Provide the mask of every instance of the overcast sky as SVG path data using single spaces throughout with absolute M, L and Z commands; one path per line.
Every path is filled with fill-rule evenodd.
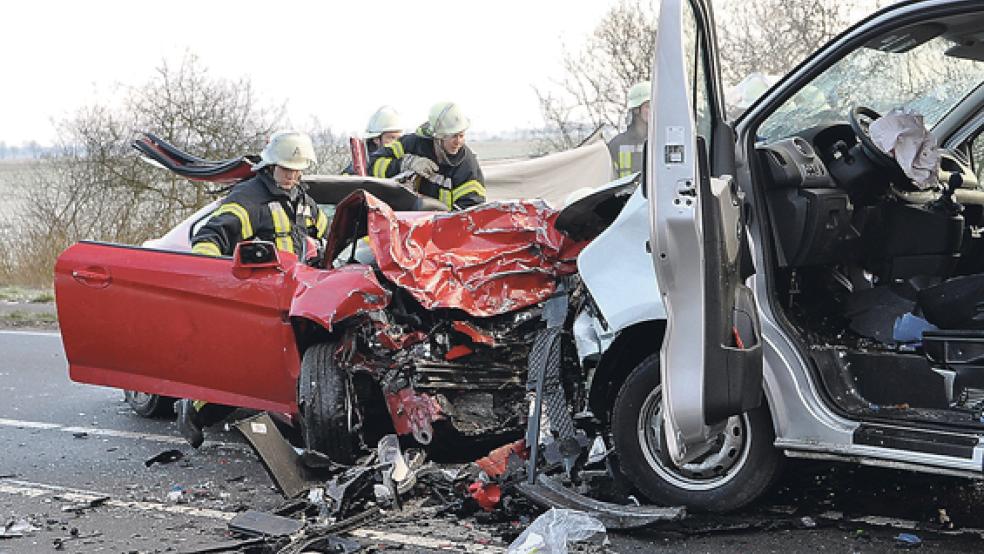
M 285 102 L 292 123 L 303 126 L 312 116 L 340 131 L 361 130 L 372 112 L 382 104 L 392 104 L 403 114 L 408 128 L 423 120 L 431 103 L 445 99 L 457 100 L 470 114 L 475 131 L 493 132 L 541 125 L 533 84 L 544 85 L 563 75 L 560 67 L 563 51 L 577 48 L 616 0 L 366 1 L 254 1 L 170 0 L 159 2 L 21 0 L 3 3 L 3 30 L 0 37 L 4 76 L 0 97 L 0 140 L 12 145 L 31 139 L 47 144 L 55 137 L 51 121 L 61 119 L 85 104 L 112 101 L 120 86 L 144 83 L 164 58 L 177 64 L 187 51 L 196 54 L 213 75 L 231 78 L 248 77 L 268 102 Z

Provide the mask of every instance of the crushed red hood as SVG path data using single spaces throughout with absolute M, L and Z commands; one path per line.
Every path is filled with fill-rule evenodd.
M 478 317 L 498 315 L 541 302 L 554 292 L 556 278 L 576 272 L 576 256 L 588 241 L 573 241 L 554 227 L 558 212 L 541 201 L 512 201 L 492 202 L 454 213 L 397 213 L 371 194 L 360 191 L 352 194 L 337 206 L 327 251 L 332 258 L 356 237 L 367 235 L 379 269 L 389 281 L 406 290 L 427 309 L 456 308 Z

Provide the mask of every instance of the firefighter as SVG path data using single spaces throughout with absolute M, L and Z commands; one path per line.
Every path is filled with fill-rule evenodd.
M 400 117 L 397 111 L 390 106 L 382 106 L 373 114 L 368 123 L 364 135 L 366 151 L 366 157 L 380 148 L 388 145 L 402 137 L 403 130 Z M 353 175 L 355 171 L 351 163 L 342 171 L 342 175 Z
M 608 144 L 609 151 L 613 162 L 615 177 L 620 178 L 642 170 L 643 164 L 643 147 L 648 135 L 648 127 L 650 116 L 650 81 L 645 81 L 636 84 L 629 89 L 627 96 L 627 104 L 629 123 L 625 131 L 615 136 Z
M 415 172 L 414 187 L 418 193 L 438 199 L 450 209 L 461 209 L 484 203 L 486 194 L 483 175 L 476 156 L 465 143 L 465 134 L 470 122 L 455 102 L 438 102 L 430 110 L 427 122 L 420 126 L 415 133 L 406 135 L 371 154 L 369 160 L 370 175 L 387 179 L 405 172 Z
M 212 256 L 231 255 L 237 243 L 249 240 L 266 240 L 274 243 L 278 250 L 292 253 L 303 259 L 311 247 L 324 238 L 328 228 L 327 216 L 304 190 L 300 182 L 302 171 L 317 161 L 311 140 L 306 134 L 294 131 L 280 131 L 273 135 L 261 153 L 261 161 L 253 167 L 255 176 L 236 185 L 206 223 L 192 238 L 192 252 Z M 184 399 L 176 403 L 179 432 L 196 449 L 204 440 L 203 427 L 221 420 L 232 411 L 231 407 Z

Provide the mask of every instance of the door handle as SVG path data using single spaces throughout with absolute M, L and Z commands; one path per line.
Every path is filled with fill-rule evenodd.
M 108 286 L 111 281 L 111 277 L 105 269 L 99 268 L 100 269 L 88 270 L 72 270 L 72 277 L 81 284 L 93 287 L 100 288 Z

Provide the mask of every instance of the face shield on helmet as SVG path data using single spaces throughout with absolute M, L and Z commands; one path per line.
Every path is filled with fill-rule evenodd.
M 316 156 L 311 139 L 307 134 L 296 131 L 287 130 L 274 133 L 261 153 L 261 161 L 251 168 L 256 171 L 268 166 L 277 165 L 288 169 L 301 171 L 318 162 Z
M 382 106 L 373 114 L 368 123 L 364 137 L 367 139 L 378 138 L 381 134 L 389 132 L 400 132 L 403 130 L 400 116 L 396 110 L 390 106 Z

